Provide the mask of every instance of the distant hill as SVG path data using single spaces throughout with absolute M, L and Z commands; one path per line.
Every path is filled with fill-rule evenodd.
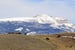
M 71 34 L 64 33 L 66 34 L 58 34 L 44 35 L 30 35 L 26 36 L 28 35 L 16 34 L 0 34 L 0 50 L 75 50 L 75 39 L 70 37 L 73 36 L 74 38 L 75 34 L 75 33 L 69 33 Z

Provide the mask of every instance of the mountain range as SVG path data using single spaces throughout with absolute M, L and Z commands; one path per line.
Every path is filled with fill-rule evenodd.
M 31 33 L 31 35 L 34 34 L 52 34 L 66 32 L 75 32 L 75 25 L 71 23 L 71 22 L 64 18 L 60 17 L 55 17 L 44 14 L 40 15 L 37 15 L 33 17 L 18 17 L 10 18 L 6 18 L 0 19 L 0 33 L 5 34 L 9 33 L 10 32 L 20 32 L 24 34 L 30 35 Z

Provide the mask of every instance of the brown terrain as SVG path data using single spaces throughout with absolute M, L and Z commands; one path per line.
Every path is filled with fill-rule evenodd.
M 43 35 L 29 35 L 27 36 L 28 35 L 16 34 L 0 34 L 0 50 L 75 50 L 75 33 L 60 33 L 62 34 L 57 34 Z

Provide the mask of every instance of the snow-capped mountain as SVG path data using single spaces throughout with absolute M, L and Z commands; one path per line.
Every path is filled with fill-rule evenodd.
M 69 22 L 68 20 L 61 17 L 55 17 L 43 14 L 44 15 L 39 15 L 32 17 L 20 17 L 12 18 L 8 18 L 0 19 L 0 33 L 4 33 L 13 32 L 22 32 L 24 34 L 28 34 L 26 35 L 33 34 L 48 34 L 53 33 L 66 32 L 75 32 L 75 25 Z

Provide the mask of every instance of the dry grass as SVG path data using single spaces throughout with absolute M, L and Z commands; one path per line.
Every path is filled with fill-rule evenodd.
M 43 39 L 32 36 L 28 36 L 15 34 L 12 34 L 8 35 L 0 35 L 0 50 L 52 50 L 53 48 L 53 46 L 51 46 L 52 44 L 51 45 L 49 44 L 48 43 L 46 40 L 41 40 Z
M 41 35 L 29 36 L 23 35 L 19 34 L 21 35 L 17 34 L 10 34 L 4 35 L 0 34 L 0 50 L 75 50 L 75 40 L 73 39 L 58 37 L 60 38 L 55 37 L 58 35 Z M 47 37 L 48 39 L 49 40 L 46 39 Z M 62 33 L 61 35 L 63 35 Z M 65 35 L 67 35 L 66 33 Z M 70 34 L 69 33 L 69 35 L 70 35 Z M 71 33 L 71 35 L 72 35 L 72 34 Z M 74 35 L 73 34 L 73 36 L 74 36 Z

